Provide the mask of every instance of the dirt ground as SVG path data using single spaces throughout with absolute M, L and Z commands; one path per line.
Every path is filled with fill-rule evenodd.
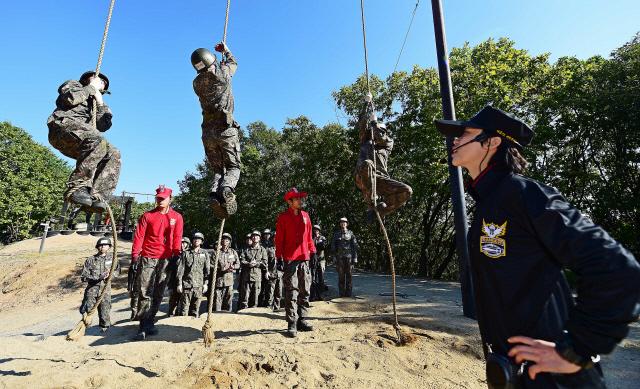
M 358 272 L 354 277 L 356 298 L 335 298 L 336 275 L 332 270 L 328 273 L 329 300 L 312 303 L 311 322 L 317 330 L 291 339 L 284 337 L 286 326 L 282 312 L 274 313 L 265 308 L 252 308 L 237 314 L 215 314 L 216 341 L 211 349 L 204 349 L 201 330 L 206 315 L 198 319 L 187 317 L 164 317 L 165 306 L 161 307 L 158 324 L 159 334 L 144 342 L 131 342 L 138 324 L 129 321 L 126 275 L 115 279 L 113 286 L 112 328 L 104 335 L 97 330 L 97 319 L 84 337 L 76 342 L 65 341 L 65 335 L 81 317 L 77 310 L 82 298 L 83 287 L 79 275 L 84 259 L 93 252 L 96 237 L 73 235 L 47 238 L 44 255 L 38 256 L 39 238 L 3 247 L 0 252 L 0 388 L 163 388 L 167 387 L 300 388 L 486 388 L 477 323 L 462 316 L 458 284 L 402 277 L 398 281 L 400 321 L 405 331 L 414 335 L 418 340 L 409 346 L 399 347 L 394 344 L 395 333 L 391 325 L 390 281 L 388 276 Z M 610 388 L 633 388 L 640 379 L 640 329 L 636 322 L 630 336 L 615 353 L 604 360 L 605 372 Z M 121 241 L 118 245 L 122 264 L 127 264 L 131 243 Z

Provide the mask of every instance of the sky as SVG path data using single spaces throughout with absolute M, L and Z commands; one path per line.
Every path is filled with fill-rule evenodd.
M 222 37 L 226 0 L 117 0 L 101 70 L 110 78 L 112 95 L 104 97 L 114 114 L 113 127 L 104 135 L 122 153 L 122 171 L 116 193 L 127 192 L 150 193 L 161 183 L 177 190 L 177 183 L 205 157 L 200 137 L 201 109 L 192 88 L 195 72 L 190 63 L 190 52 L 199 47 L 213 47 Z M 281 129 L 287 119 L 304 114 L 319 126 L 335 121 L 346 125 L 346 118 L 336 107 L 330 93 L 353 82 L 364 70 L 359 0 L 231 0 L 227 44 L 237 58 L 239 67 L 233 81 L 236 120 L 243 126 L 259 119 L 271 127 Z M 37 0 L 33 1 L 3 1 L 0 10 L 0 121 L 7 121 L 26 130 L 39 143 L 48 145 L 46 120 L 54 108 L 58 85 L 69 79 L 76 79 L 85 71 L 95 68 L 109 0 Z M 636 0 L 593 1 L 589 0 L 443 0 L 448 49 L 468 43 L 476 44 L 489 38 L 508 37 L 532 54 L 550 53 L 552 61 L 563 56 L 586 58 L 595 55 L 606 55 L 632 38 L 640 29 L 640 2 Z M 416 0 L 365 0 L 370 72 L 384 78 L 393 71 Z M 421 0 L 397 70 L 410 70 L 415 64 L 425 67 L 436 66 L 431 1 Z M 153 200 L 142 195 L 139 200 Z M 75 164 L 56 151 L 57 155 Z

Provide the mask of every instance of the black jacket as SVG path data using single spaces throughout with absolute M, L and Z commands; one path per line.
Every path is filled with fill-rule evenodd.
M 577 353 L 584 356 L 609 353 L 628 334 L 628 324 L 638 318 L 638 302 L 640 295 L 640 266 L 632 254 L 568 203 L 557 190 L 528 178 L 511 173 L 499 166 L 490 166 L 470 185 L 469 190 L 477 205 L 468 238 L 479 325 L 483 343 L 492 345 L 493 351 L 505 355 L 511 347 L 506 339 L 517 334 L 555 342 L 562 336 L 569 336 Z M 571 269 L 577 276 L 577 299 L 573 299 L 562 268 Z M 550 379 L 549 374 L 537 377 L 536 386 Z

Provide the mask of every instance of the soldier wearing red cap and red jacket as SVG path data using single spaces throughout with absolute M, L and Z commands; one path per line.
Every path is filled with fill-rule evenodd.
M 297 336 L 297 330 L 306 331 L 312 331 L 313 327 L 305 320 L 309 306 L 309 301 L 311 282 L 311 275 L 309 265 L 309 259 L 316 251 L 312 236 L 312 224 L 308 213 L 302 210 L 302 198 L 307 196 L 307 192 L 299 192 L 295 187 L 285 194 L 284 199 L 290 207 L 278 216 L 276 224 L 275 246 L 276 250 L 276 258 L 284 260 L 284 272 L 283 279 L 285 287 L 285 307 L 288 326 L 287 334 L 291 337 Z
M 183 219 L 181 215 L 170 207 L 172 190 L 162 185 L 156 191 L 156 208 L 151 211 L 145 212 L 140 219 L 135 232 L 132 249 L 132 267 L 137 270 L 135 287 L 139 297 L 137 313 L 137 317 L 140 321 L 139 333 L 136 337 L 137 340 L 143 340 L 150 335 L 154 335 L 158 332 L 154 327 L 154 320 L 162 300 L 167 281 L 167 270 L 170 258 L 180 255 L 183 230 Z

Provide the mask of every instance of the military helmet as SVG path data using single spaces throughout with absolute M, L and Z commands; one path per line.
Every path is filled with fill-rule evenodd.
M 267 228 L 263 230 L 262 234 L 272 234 L 271 230 L 268 228 Z
M 261 236 L 261 234 L 258 230 L 254 230 L 251 234 L 251 236 Z
M 100 237 L 96 243 L 95 248 L 97 248 L 102 245 L 107 245 L 112 246 L 111 240 L 109 238 L 105 237 Z
M 191 62 L 195 70 L 199 72 L 203 71 L 216 62 L 216 58 L 214 54 L 206 48 L 198 48 L 192 53 L 191 58 Z
M 253 234 L 249 233 L 246 235 L 246 239 L 251 239 L 252 237 L 252 235 Z
M 343 217 L 338 221 L 343 222 L 347 222 L 348 224 L 348 219 L 345 217 Z
M 317 230 L 321 231 L 321 227 L 318 225 L 313 225 L 313 229 L 316 230 Z
M 95 76 L 95 71 L 87 71 L 80 76 L 79 82 L 84 85 L 88 85 L 90 81 L 91 77 Z M 105 85 L 104 91 L 108 90 L 109 86 L 109 80 L 107 76 L 102 73 L 99 73 L 98 76 L 100 78 L 104 81 Z
M 232 237 L 231 234 L 227 233 L 223 233 L 222 238 L 223 239 L 228 239 L 228 240 L 232 241 Z
M 183 237 L 182 239 L 182 243 L 186 243 L 191 244 L 191 242 L 189 238 L 187 237 Z
M 199 239 L 203 241 L 204 241 L 204 235 L 202 234 L 203 233 L 198 232 L 194 233 L 192 240 L 193 239 L 194 240 Z

